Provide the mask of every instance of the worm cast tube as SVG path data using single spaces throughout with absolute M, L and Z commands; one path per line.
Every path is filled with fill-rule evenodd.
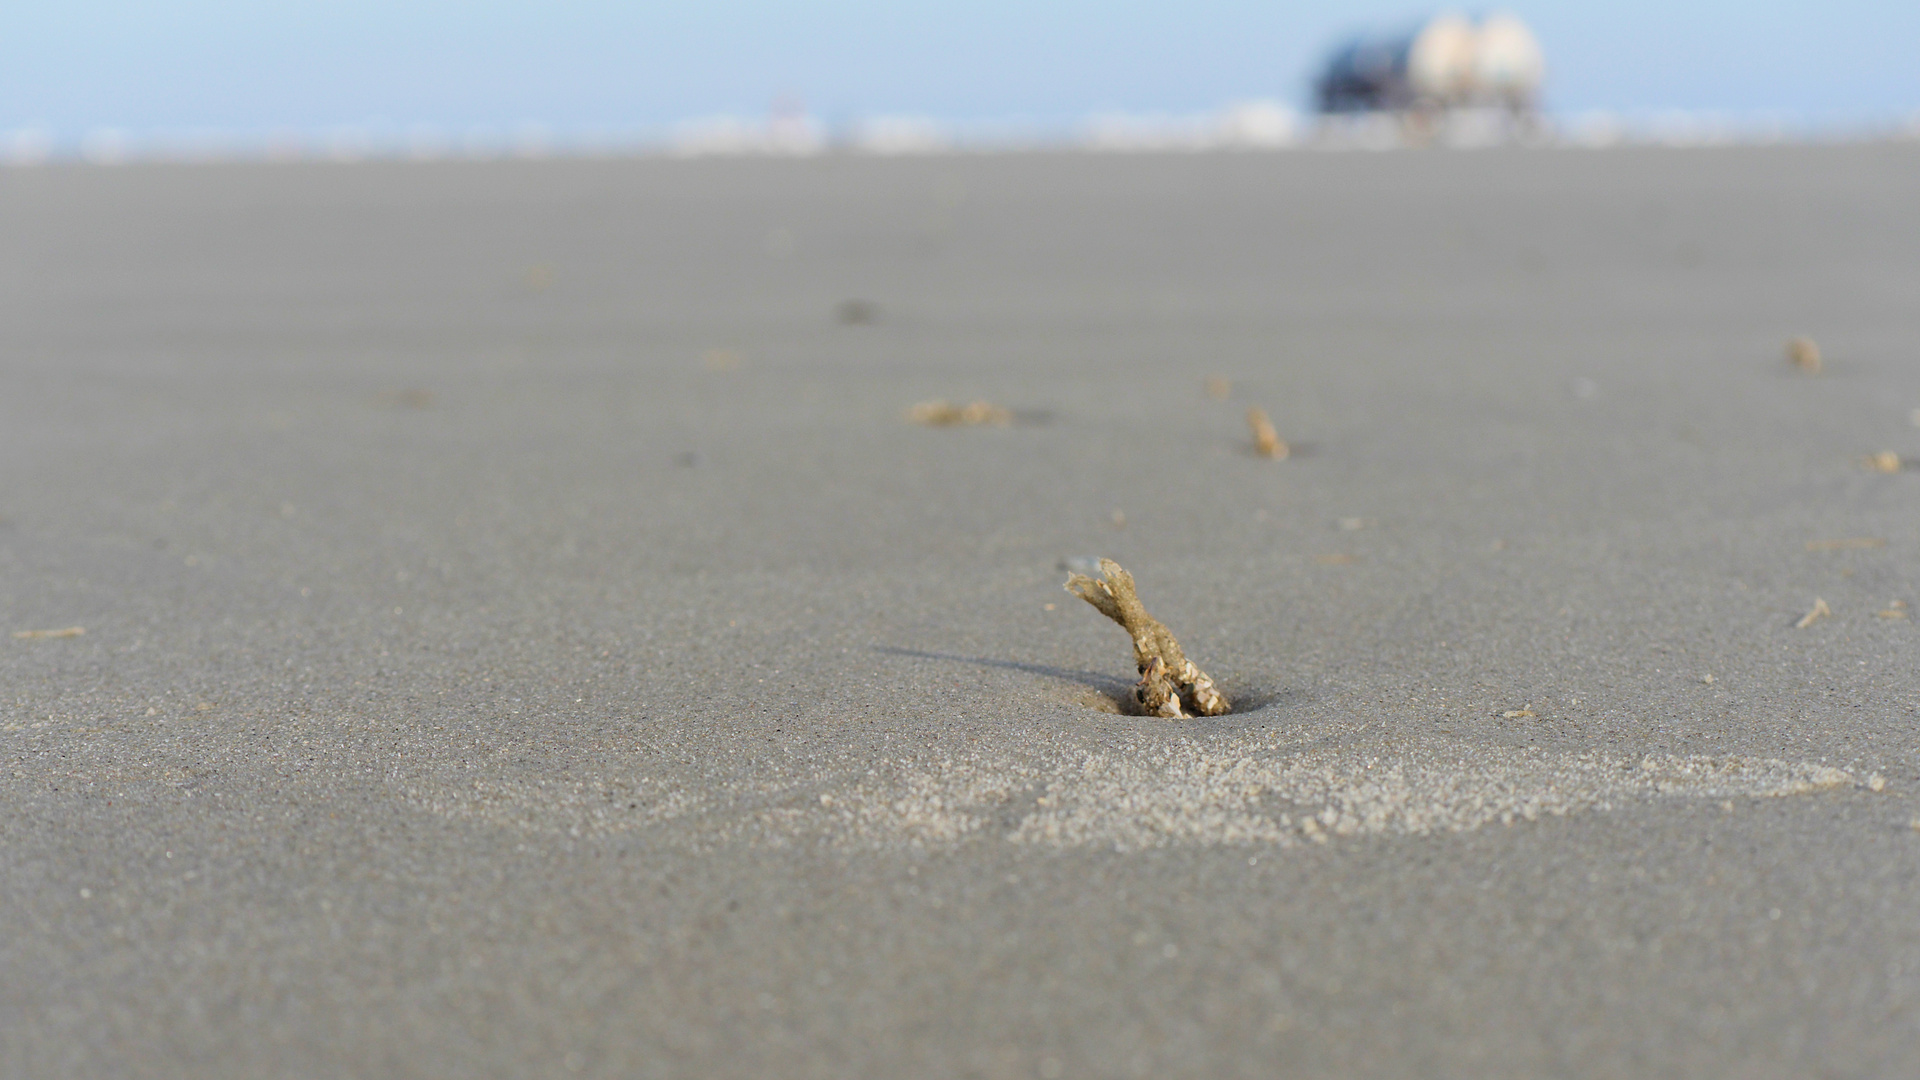
M 1165 625 L 1148 613 L 1140 602 L 1132 576 L 1111 559 L 1100 560 L 1101 578 L 1072 573 L 1064 587 L 1084 600 L 1123 628 L 1131 637 L 1141 681 L 1133 690 L 1134 702 L 1143 714 L 1172 718 L 1222 715 L 1231 705 L 1209 677 L 1186 657 L 1180 645 Z

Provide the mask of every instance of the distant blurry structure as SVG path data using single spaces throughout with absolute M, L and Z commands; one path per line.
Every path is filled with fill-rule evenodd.
M 1530 117 L 1536 111 L 1545 64 L 1537 39 L 1522 21 L 1509 14 L 1489 14 L 1478 25 L 1454 13 L 1433 17 L 1409 33 L 1355 39 L 1335 50 L 1315 85 L 1320 112 L 1330 114 L 1385 112 L 1434 115 L 1454 110 L 1500 108 L 1518 117 Z

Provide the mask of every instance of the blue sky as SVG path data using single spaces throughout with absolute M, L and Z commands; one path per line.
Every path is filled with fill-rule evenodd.
M 1353 29 L 1401 27 L 1442 5 L 1363 2 L 1336 6 L 1285 0 L 1192 0 L 1179 4 L 933 0 L 910 4 L 752 0 L 626 4 L 581 0 L 325 0 L 173 0 L 76 0 L 39 4 L 21 1 L 0 9 L 0 130 L 31 126 L 69 135 L 108 126 L 135 132 L 195 128 L 254 131 L 360 124 L 635 129 L 718 113 L 761 115 L 776 100 L 798 101 L 830 121 L 877 114 L 916 114 L 957 121 L 1064 123 L 1100 110 L 1198 111 L 1239 99 L 1273 97 L 1304 105 L 1306 82 L 1323 51 Z M 1527 18 L 1542 39 L 1549 63 L 1548 106 L 1562 113 L 1605 108 L 1634 115 L 1674 109 L 1784 115 L 1805 121 L 1855 123 L 1906 117 L 1920 110 L 1920 0 L 1623 1 L 1611 4 L 1519 1 L 1499 6 Z

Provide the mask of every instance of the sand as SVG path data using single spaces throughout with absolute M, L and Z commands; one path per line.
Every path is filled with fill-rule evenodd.
M 0 1074 L 10 1076 L 1909 1076 L 1920 1064 L 1920 677 L 1910 605 L 1920 601 L 1920 472 L 1869 469 L 1873 454 L 1920 454 L 1920 219 L 1911 212 L 1920 145 L 1850 147 L 13 168 L 0 180 L 0 971 Z M 1135 572 L 1144 601 L 1239 706 L 1224 718 L 1170 722 L 1114 712 L 1135 677 L 1125 635 L 1060 587 L 1067 567 L 1108 555 Z M 927 427 L 908 415 L 924 401 L 992 402 L 996 423 Z M 1257 455 L 1244 416 L 1263 408 L 1291 455 Z M 1820 342 L 1818 375 L 1787 361 L 1793 335 Z

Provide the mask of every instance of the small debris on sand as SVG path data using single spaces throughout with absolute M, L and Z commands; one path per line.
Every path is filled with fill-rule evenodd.
M 1701 682 L 1706 685 L 1712 685 L 1716 683 L 1716 678 L 1713 674 L 1709 673 L 1702 676 Z
M 707 370 L 718 371 L 727 371 L 737 369 L 744 362 L 744 356 L 736 350 L 724 348 L 709 349 L 703 356 L 702 363 Z
M 1226 378 L 1218 375 L 1208 377 L 1205 381 L 1205 389 L 1208 396 L 1216 400 L 1227 400 L 1231 394 L 1231 382 Z
M 1820 618 L 1832 616 L 1831 610 L 1823 598 L 1816 598 L 1814 606 L 1794 624 L 1796 629 L 1805 629 Z
M 1810 374 L 1819 374 L 1823 368 L 1822 354 L 1816 342 L 1808 336 L 1796 336 L 1789 340 L 1786 347 L 1786 353 L 1789 360 L 1793 365 Z
M 73 626 L 59 629 L 39 629 L 15 631 L 12 635 L 17 639 L 29 640 L 38 639 L 49 639 L 78 637 L 85 633 L 84 627 Z
M 1855 550 L 1884 548 L 1888 542 L 1883 538 L 1875 537 L 1857 537 L 1806 541 L 1805 548 L 1809 551 Z
M 1889 474 L 1901 472 L 1903 466 L 1903 462 L 1900 456 L 1894 451 L 1881 451 L 1866 458 L 1865 463 L 1869 469 L 1877 472 Z
M 433 393 L 423 388 L 413 387 L 379 394 L 378 400 L 382 405 L 393 408 L 423 410 L 431 407 L 433 400 Z
M 918 403 L 908 410 L 908 417 L 912 422 L 927 426 L 943 427 L 958 426 L 1010 426 L 1014 416 L 1010 410 L 984 401 L 976 401 L 964 406 L 956 406 L 943 400 Z
M 1358 517 L 1343 517 L 1338 520 L 1338 528 L 1342 531 L 1357 531 L 1365 528 L 1374 523 L 1370 519 Z
M 1072 573 L 1064 587 L 1121 626 L 1131 637 L 1141 681 L 1133 690 L 1134 703 L 1146 714 L 1173 719 L 1191 715 L 1218 716 L 1229 711 L 1229 703 L 1206 674 L 1186 658 L 1179 644 L 1166 626 L 1146 612 L 1137 595 L 1133 577 L 1111 559 L 1101 559 L 1101 579 Z
M 1875 772 L 1870 774 L 1866 782 L 1866 786 L 1870 792 L 1879 793 L 1885 790 L 1886 783 L 1884 777 L 1880 774 Z
M 1276 460 L 1285 460 L 1289 455 L 1290 449 L 1287 443 L 1280 439 L 1266 412 L 1258 407 L 1251 407 L 1247 413 L 1247 422 L 1252 432 L 1256 452 L 1262 456 Z
M 859 299 L 849 299 L 839 304 L 836 309 L 836 320 L 842 325 L 872 325 L 878 322 L 879 314 L 877 306 L 870 302 Z
M 1904 619 L 1909 617 L 1908 606 L 1903 600 L 1893 600 L 1887 608 L 1876 612 L 1877 616 L 1884 619 Z
M 1537 714 L 1529 707 L 1516 710 L 1509 710 L 1501 713 L 1502 719 L 1534 718 Z

